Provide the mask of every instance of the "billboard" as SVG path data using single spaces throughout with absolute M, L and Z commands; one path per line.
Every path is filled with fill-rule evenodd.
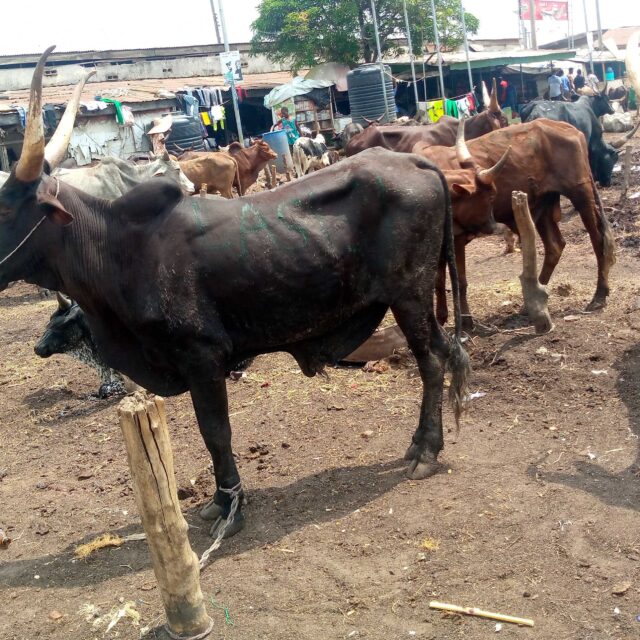
M 534 0 L 534 16 L 536 21 L 546 21 L 550 20 L 561 21 L 568 21 L 569 17 L 569 5 L 568 0 Z M 531 15 L 530 13 L 529 0 L 520 0 L 520 18 L 523 20 L 530 20 Z
M 242 81 L 243 77 L 239 51 L 237 50 L 219 53 L 221 70 L 226 84 L 231 84 L 232 80 L 236 84 Z

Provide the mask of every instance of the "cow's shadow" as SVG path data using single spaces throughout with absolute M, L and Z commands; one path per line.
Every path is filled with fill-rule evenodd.
M 406 479 L 404 460 L 395 460 L 390 462 L 332 469 L 302 478 L 286 486 L 251 490 L 248 495 L 249 503 L 244 508 L 246 527 L 232 538 L 224 541 L 221 547 L 213 554 L 213 564 L 218 559 L 239 554 L 277 541 L 293 532 L 309 525 L 338 520 L 385 494 Z M 21 587 L 62 588 L 93 585 L 97 582 L 104 582 L 123 575 L 148 569 L 151 563 L 146 543 L 131 541 L 118 548 L 100 550 L 87 560 L 75 560 L 74 553 L 76 546 L 93 539 L 105 531 L 98 530 L 80 537 L 58 554 L 3 562 L 0 566 L 0 587 Z M 190 527 L 189 536 L 192 548 L 199 556 L 213 543 L 208 534 L 209 524 L 200 519 L 198 512 L 202 505 L 183 512 Z M 131 525 L 109 532 L 122 537 L 143 531 L 140 525 Z M 37 583 L 34 578 L 36 574 L 40 576 Z M 428 490 L 428 481 L 423 488 Z
M 528 474 L 532 477 L 536 477 L 550 483 L 560 484 L 592 494 L 608 505 L 640 511 L 640 449 L 639 445 L 640 433 L 640 344 L 625 352 L 612 366 L 619 374 L 616 385 L 619 396 L 627 407 L 630 432 L 626 440 L 622 441 L 619 446 L 627 446 L 631 444 L 635 449 L 635 459 L 630 466 L 618 473 L 612 473 L 595 460 L 593 462 L 584 460 L 574 463 L 574 473 L 542 472 L 535 464 L 529 465 Z

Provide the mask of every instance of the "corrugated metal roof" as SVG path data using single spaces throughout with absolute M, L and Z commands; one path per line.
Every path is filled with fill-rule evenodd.
M 117 99 L 124 103 L 139 103 L 152 101 L 164 98 L 161 92 L 174 92 L 189 87 L 225 87 L 223 76 L 213 76 L 182 78 L 165 78 L 125 81 L 99 82 L 90 82 L 86 85 L 82 95 L 82 101 L 92 101 L 97 96 Z M 244 89 L 265 90 L 270 90 L 274 87 L 292 81 L 293 75 L 289 72 L 282 71 L 259 74 L 246 74 L 240 86 Z M 43 104 L 65 104 L 70 98 L 74 88 L 73 84 L 68 86 L 48 87 L 43 88 Z M 2 93 L 7 99 L 0 100 L 0 111 L 9 111 L 13 110 L 12 104 L 27 107 L 29 99 L 29 90 L 16 90 Z

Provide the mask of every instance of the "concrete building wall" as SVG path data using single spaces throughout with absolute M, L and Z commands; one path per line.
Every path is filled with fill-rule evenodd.
M 169 57 L 159 60 L 147 60 L 143 58 L 129 62 L 117 61 L 101 61 L 96 63 L 97 74 L 88 82 L 119 81 L 164 78 L 182 78 L 200 76 L 221 75 L 219 59 L 216 54 L 190 57 Z M 60 65 L 47 66 L 43 83 L 44 87 L 72 85 L 76 83 L 89 65 L 76 63 Z M 4 67 L 0 66 L 0 91 L 28 89 L 33 73 L 33 67 L 29 66 L 12 68 Z M 264 55 L 250 56 L 244 52 L 240 55 L 244 74 L 254 74 L 288 70 L 286 66 L 273 64 Z

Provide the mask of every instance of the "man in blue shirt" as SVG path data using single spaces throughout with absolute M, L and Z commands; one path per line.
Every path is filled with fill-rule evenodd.
M 550 100 L 557 101 L 562 100 L 562 82 L 558 71 L 551 74 L 548 79 L 549 91 L 549 96 Z
M 565 100 L 570 100 L 571 91 L 571 87 L 570 82 L 568 78 L 564 73 L 563 69 L 558 69 L 558 75 L 561 81 L 561 85 L 562 95 Z

